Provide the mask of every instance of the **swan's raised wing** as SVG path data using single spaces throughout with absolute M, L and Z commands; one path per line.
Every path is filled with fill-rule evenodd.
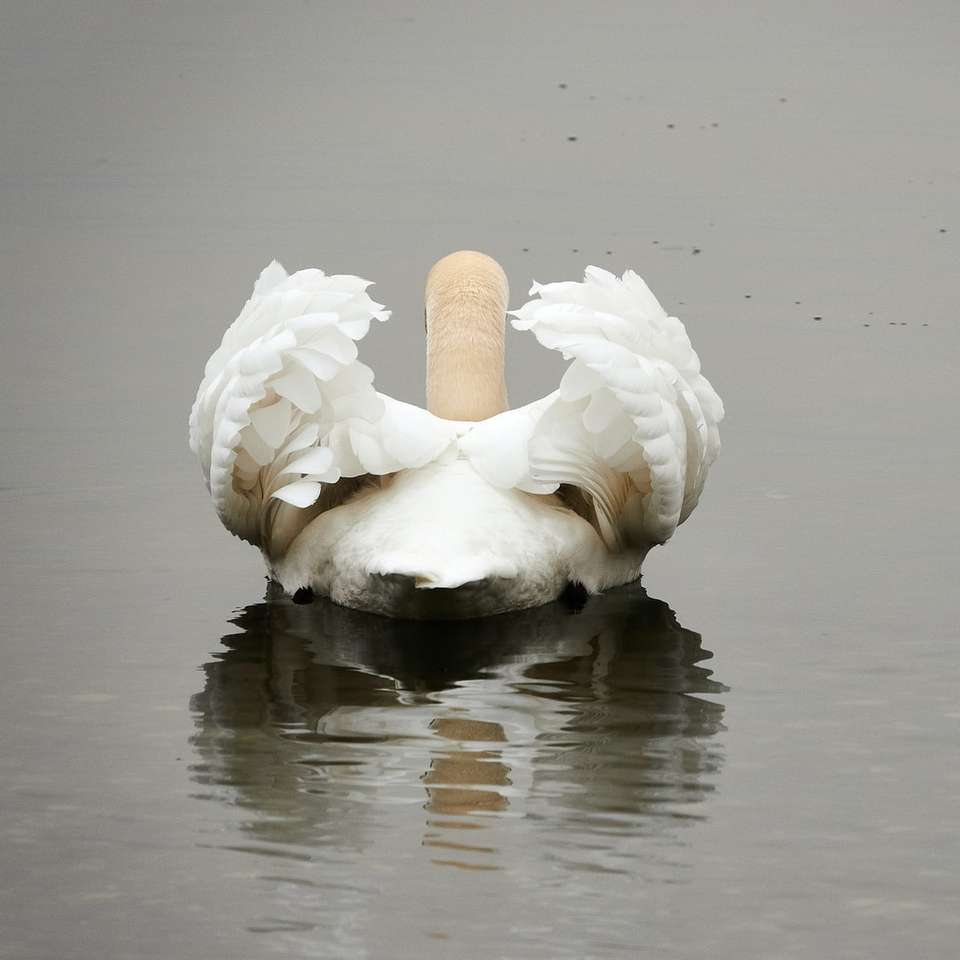
M 439 456 L 455 439 L 455 431 L 423 410 L 378 394 L 373 387 L 373 371 L 357 360 L 357 342 L 367 334 L 372 320 L 386 321 L 390 314 L 365 293 L 369 283 L 354 276 L 328 276 L 314 268 L 290 275 L 275 261 L 262 272 L 250 298 L 209 361 L 190 416 L 190 446 L 197 456 L 221 521 L 231 532 L 271 553 L 282 547 L 313 517 L 343 498 L 336 495 L 357 486 L 347 480 L 421 466 Z
M 709 467 L 720 451 L 718 424 L 724 415 L 721 400 L 700 371 L 700 364 L 681 321 L 667 315 L 641 278 L 629 270 L 620 279 L 603 269 L 589 267 L 583 281 L 534 285 L 530 293 L 540 296 L 513 313 L 515 328 L 532 331 L 540 343 L 572 360 L 557 393 L 527 408 L 526 461 L 512 457 L 512 472 L 521 478 L 514 485 L 536 493 L 566 485 L 580 489 L 590 518 L 610 549 L 664 542 L 697 505 Z M 487 437 L 487 451 L 473 458 L 479 469 L 489 468 L 494 441 Z M 509 473 L 506 456 L 495 458 L 499 467 Z M 522 410 L 510 414 L 522 418 Z

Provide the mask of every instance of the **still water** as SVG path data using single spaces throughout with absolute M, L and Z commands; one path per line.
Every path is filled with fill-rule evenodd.
M 200 799 L 239 808 L 244 816 L 225 848 L 261 858 L 264 884 L 285 893 L 272 914 L 252 921 L 250 930 L 336 930 L 328 954 L 359 946 L 385 885 L 425 876 L 432 887 L 463 883 L 462 896 L 493 902 L 512 879 L 461 877 L 462 872 L 518 875 L 541 897 L 558 898 L 552 917 L 531 915 L 512 923 L 514 946 L 546 955 L 576 954 L 568 938 L 598 910 L 610 914 L 611 935 L 620 940 L 634 924 L 635 882 L 675 881 L 687 835 L 705 817 L 700 804 L 716 786 L 723 753 L 711 738 L 722 729 L 723 706 L 708 696 L 725 690 L 701 663 L 710 657 L 697 634 L 680 626 L 670 608 L 635 589 L 620 591 L 576 614 L 557 605 L 471 624 L 395 624 L 321 603 L 307 608 L 277 601 L 249 606 L 233 621 L 238 631 L 223 637 L 225 651 L 204 666 L 205 688 L 190 701 L 197 723 L 190 774 Z M 482 940 L 492 918 L 478 903 L 455 918 L 437 913 L 429 895 L 414 914 L 429 938 Z
M 955 123 L 960 12 L 955 3 L 616 3 L 483 3 L 469 12 L 445 3 L 174 3 L 0 4 L 0 552 L 0 957 L 18 960 L 301 958 L 763 958 L 767 960 L 948 960 L 960 941 L 960 751 L 956 385 L 960 132 Z M 423 399 L 422 281 L 432 261 L 458 247 L 480 247 L 503 262 L 519 304 L 530 281 L 576 278 L 586 263 L 639 271 L 687 328 L 727 408 L 722 452 L 699 508 L 668 545 L 649 554 L 642 584 L 586 603 L 455 625 L 406 625 L 270 595 L 257 554 L 221 530 L 186 447 L 186 416 L 205 360 L 268 259 L 368 276 L 395 316 L 362 343 L 381 389 L 415 403 Z M 521 405 L 555 388 L 563 366 L 527 336 L 510 332 L 507 347 L 511 402 Z

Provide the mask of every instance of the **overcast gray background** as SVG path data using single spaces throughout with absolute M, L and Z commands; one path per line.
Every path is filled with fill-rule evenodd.
M 275 942 L 254 929 L 269 897 L 207 833 L 233 829 L 191 796 L 188 702 L 233 610 L 262 596 L 260 557 L 220 529 L 186 446 L 186 417 L 205 361 L 268 260 L 366 276 L 395 315 L 361 344 L 381 390 L 418 402 L 423 394 L 422 281 L 433 260 L 458 247 L 477 247 L 502 261 L 519 306 L 530 281 L 575 278 L 586 263 L 640 271 L 668 310 L 681 316 L 727 409 L 722 452 L 699 510 L 668 547 L 650 554 L 643 582 L 714 650 L 727 727 L 711 741 L 725 760 L 668 884 L 634 871 L 634 931 L 603 934 L 605 912 L 624 920 L 624 899 L 581 900 L 580 938 L 516 946 L 545 854 L 535 841 L 496 877 L 439 874 L 428 861 L 405 864 L 359 912 L 351 956 L 445 956 L 455 945 L 427 938 L 432 916 L 463 920 L 458 956 L 634 955 L 640 942 L 658 956 L 952 957 L 957 932 L 957 614 L 956 401 L 960 7 L 955 3 L 304 3 L 3 3 L 0 7 L 0 539 L 3 545 L 0 794 L 2 957 L 163 956 L 349 955 L 328 928 Z M 509 334 L 510 399 L 519 405 L 553 389 L 563 366 L 525 334 Z M 402 807 L 383 806 L 379 868 L 389 872 L 406 837 Z M 544 915 L 574 908 L 541 895 Z M 370 862 L 336 867 L 366 877 Z

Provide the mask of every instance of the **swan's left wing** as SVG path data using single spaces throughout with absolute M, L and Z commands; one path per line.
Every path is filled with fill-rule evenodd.
M 272 554 L 284 547 L 314 516 L 339 502 L 366 476 L 379 476 L 431 462 L 455 440 L 455 430 L 421 409 L 376 393 L 371 369 L 358 361 L 357 342 L 365 336 L 372 320 L 386 321 L 390 314 L 365 293 L 369 283 L 351 275 L 328 276 L 314 268 L 290 275 L 275 261 L 261 273 L 252 295 L 207 364 L 190 417 L 190 446 L 197 456 L 220 519 L 231 532 Z

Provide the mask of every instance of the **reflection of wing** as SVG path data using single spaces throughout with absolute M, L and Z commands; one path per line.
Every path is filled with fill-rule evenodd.
M 609 548 L 660 543 L 666 540 L 697 504 L 709 467 L 719 451 L 718 424 L 723 415 L 722 402 L 700 371 L 700 364 L 680 320 L 667 315 L 641 278 L 629 270 L 621 280 L 599 268 L 589 267 L 583 283 L 565 282 L 532 287 L 540 297 L 514 312 L 516 329 L 532 330 L 539 342 L 573 360 L 562 380 L 558 393 L 538 403 L 544 407 L 530 428 L 528 479 L 545 491 L 563 483 L 580 489 L 593 515 L 589 516 Z
M 352 276 L 326 276 L 318 269 L 303 270 L 291 276 L 275 261 L 262 272 L 252 295 L 208 362 L 190 418 L 190 448 L 197 454 L 221 521 L 231 532 L 268 551 L 278 546 L 278 538 L 286 541 L 320 512 L 342 500 L 358 484 L 338 481 L 420 466 L 436 458 L 450 443 L 455 433 L 425 411 L 376 394 L 371 370 L 357 360 L 357 342 L 367 334 L 372 319 L 386 320 L 390 314 L 366 294 L 368 282 Z

